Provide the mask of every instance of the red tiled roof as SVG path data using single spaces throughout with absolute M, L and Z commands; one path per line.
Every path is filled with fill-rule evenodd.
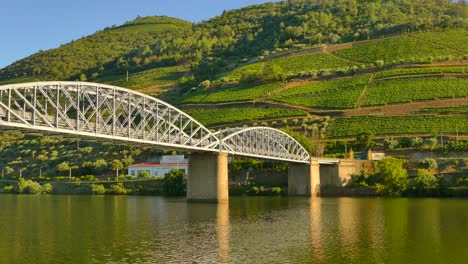
M 167 167 L 184 166 L 188 166 L 188 163 L 180 163 L 166 164 L 162 164 L 154 162 L 150 162 L 152 163 L 146 163 L 134 164 L 130 166 L 129 167 L 129 168 L 146 167 Z

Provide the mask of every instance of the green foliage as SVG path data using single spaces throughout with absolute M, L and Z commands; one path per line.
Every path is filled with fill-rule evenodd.
M 279 196 L 283 195 L 284 191 L 281 187 L 267 187 L 261 186 L 255 183 L 240 184 L 240 183 L 237 185 L 230 185 L 229 188 L 229 193 L 230 195 L 234 195 L 261 196 Z
M 463 52 L 426 41 L 404 36 L 405 37 L 396 37 L 360 44 L 348 49 L 339 50 L 334 52 L 334 54 L 345 59 L 357 62 L 372 63 L 381 60 L 386 64 L 390 64 L 394 61 L 399 63 L 401 60 L 411 62 L 422 63 L 429 62 L 430 60 L 429 56 L 439 58 L 439 60 L 445 60 L 446 57 L 462 58 Z
M 468 114 L 468 105 L 461 105 L 463 106 L 447 107 L 438 107 L 434 108 L 430 107 L 424 108 L 419 109 L 419 111 L 425 113 L 444 114 Z
M 6 185 L 8 186 L 4 186 L 3 189 L 5 193 L 13 193 L 14 191 L 14 186 L 10 185 Z
M 22 178 L 18 181 L 16 188 L 16 192 L 20 194 L 47 194 L 52 192 L 53 188 L 51 184 L 47 183 L 42 186 L 38 183 L 30 180 L 26 180 Z
M 172 170 L 164 175 L 163 182 L 163 186 L 164 192 L 166 195 L 177 196 L 181 196 L 185 195 L 186 192 L 187 178 L 186 174 L 181 170 L 172 169 Z
M 42 79 L 78 79 L 83 72 L 90 73 L 96 73 L 103 74 L 99 71 L 99 67 L 106 65 L 132 51 L 149 45 L 160 39 L 165 35 L 190 28 L 190 23 L 176 19 L 164 17 L 153 17 L 153 24 L 147 24 L 143 25 L 130 23 L 120 27 L 102 30 L 90 36 L 73 41 L 58 48 L 39 52 L 31 56 L 17 62 L 2 70 L 0 74 L 3 78 L 14 78 L 18 76 L 38 76 Z
M 98 78 L 94 81 L 101 83 L 106 83 L 114 85 L 131 89 L 138 89 L 140 90 L 149 87 L 156 86 L 160 86 L 169 84 L 174 83 L 182 77 L 188 70 L 188 69 L 182 66 L 176 66 L 172 67 L 161 67 L 145 70 L 138 72 L 129 74 L 129 81 L 127 82 L 126 78 L 126 74 L 115 74 L 102 77 Z
M 279 108 L 261 108 L 243 107 L 241 108 L 230 108 L 208 109 L 187 109 L 186 112 L 192 116 L 197 120 L 203 124 L 207 126 L 213 126 L 223 124 L 227 124 L 259 120 L 278 118 L 286 117 L 307 116 L 306 112 L 302 110 L 298 110 Z
M 452 30 L 439 32 L 439 31 L 419 33 L 411 35 L 416 38 L 430 41 L 439 43 L 439 44 L 453 49 L 460 50 L 468 54 L 468 46 L 465 44 L 468 43 L 468 36 L 466 28 L 464 29 Z
M 128 193 L 128 192 L 123 185 L 123 183 L 119 183 L 111 185 L 111 193 L 117 195 L 124 195 Z
M 331 137 L 352 137 L 363 132 L 372 132 L 376 135 L 409 134 L 424 134 L 444 132 L 449 133 L 456 133 L 457 131 L 461 133 L 468 133 L 468 116 L 449 116 L 418 115 L 414 116 L 360 116 L 345 118 L 335 118 L 331 130 Z
M 419 169 L 416 177 L 411 183 L 410 187 L 416 194 L 421 196 L 424 195 L 430 195 L 434 193 L 435 189 L 437 186 L 437 180 L 435 176 L 428 170 L 424 169 Z
M 245 85 L 231 86 L 223 88 L 213 88 L 190 93 L 179 99 L 173 102 L 177 104 L 182 104 L 219 103 L 226 102 L 247 101 L 254 100 L 266 95 L 267 93 L 280 87 L 280 83 L 271 83 L 267 84 L 263 84 L 257 85 L 251 84 Z
M 468 79 L 451 79 L 429 78 L 411 78 L 413 79 L 391 80 L 375 82 L 370 85 L 369 92 L 363 103 L 363 106 L 382 105 L 394 103 L 400 103 L 411 102 L 417 100 L 424 100 L 442 98 L 447 98 L 464 97 L 468 96 Z
M 141 171 L 138 176 L 138 177 L 142 178 L 146 178 L 145 179 L 150 177 L 150 173 L 147 171 Z
M 101 184 L 93 184 L 91 185 L 92 189 L 92 193 L 94 194 L 101 195 L 105 194 L 106 190 L 104 186 Z
M 390 138 L 386 137 L 384 140 L 384 146 L 386 150 L 394 150 L 398 145 L 398 141 L 394 139 L 391 136 Z
M 384 159 L 379 162 L 379 166 L 380 176 L 382 180 L 383 188 L 382 192 L 387 195 L 392 196 L 398 196 L 407 189 L 408 182 L 407 181 L 407 171 L 403 167 L 404 161 L 397 159 L 389 157 Z
M 43 185 L 42 188 L 42 193 L 47 194 L 51 193 L 53 190 L 53 186 L 49 183 L 47 183 Z
M 420 161 L 420 165 L 424 168 L 430 171 L 433 171 L 438 168 L 438 165 L 436 160 L 432 158 L 425 158 L 424 160 Z
M 369 76 L 359 76 L 361 77 L 349 78 L 345 78 L 337 80 L 327 81 L 316 83 L 301 85 L 290 88 L 272 96 L 272 99 L 282 102 L 319 108 L 338 109 L 354 108 L 369 80 Z
M 433 68 L 418 68 L 402 69 L 386 71 L 378 72 L 374 75 L 376 79 L 392 77 L 398 76 L 417 75 L 437 74 L 448 73 L 452 73 L 461 74 L 465 72 L 465 69 L 462 67 L 435 67 Z

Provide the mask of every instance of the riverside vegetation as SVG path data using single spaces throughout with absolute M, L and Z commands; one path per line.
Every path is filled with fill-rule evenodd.
M 431 155 L 438 155 L 436 162 L 442 164 L 450 153 L 466 153 L 468 126 L 466 111 L 468 42 L 468 7 L 465 1 L 454 2 L 393 0 L 382 2 L 347 0 L 314 1 L 293 0 L 251 6 L 237 10 L 226 11 L 214 18 L 195 24 L 171 17 L 140 17 L 120 25 L 114 25 L 51 50 L 41 51 L 0 70 L 0 84 L 45 80 L 76 80 L 108 83 L 156 95 L 181 108 L 213 130 L 226 127 L 259 125 L 279 128 L 295 137 L 313 156 L 346 157 L 348 149 L 364 152 L 368 149 L 407 152 L 417 151 Z M 2 133 L 0 137 L 0 166 L 2 178 L 45 180 L 69 180 L 93 178 L 110 182 L 131 164 L 161 153 L 150 149 L 115 146 L 100 143 L 78 142 L 73 140 Z M 465 160 L 458 159 L 460 164 L 433 174 L 462 176 L 466 171 Z M 421 143 L 406 144 L 412 141 Z

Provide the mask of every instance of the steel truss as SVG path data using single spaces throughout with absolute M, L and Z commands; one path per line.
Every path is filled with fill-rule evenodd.
M 126 144 L 132 144 L 145 146 L 150 145 L 163 149 L 174 149 L 192 151 L 226 152 L 236 155 L 303 163 L 310 163 L 310 157 L 306 150 L 295 140 L 285 133 L 273 128 L 261 127 L 227 129 L 213 134 L 204 126 L 187 114 L 173 106 L 153 97 L 134 91 L 114 86 L 84 82 L 35 82 L 0 86 L 0 127 L 3 129 L 33 133 L 105 141 L 115 141 Z

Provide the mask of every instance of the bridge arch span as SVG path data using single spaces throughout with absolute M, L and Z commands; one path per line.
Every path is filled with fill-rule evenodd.
M 220 139 L 221 145 L 220 149 L 231 154 L 242 156 L 253 157 L 268 159 L 287 161 L 299 163 L 310 163 L 310 156 L 303 146 L 293 138 L 284 132 L 274 128 L 266 127 L 249 127 L 247 128 L 232 128 L 223 130 L 215 133 Z
M 112 141 L 122 141 L 145 145 L 156 145 L 161 147 L 192 150 L 217 151 L 208 147 L 219 140 L 205 127 L 186 113 L 167 103 L 153 97 L 138 92 L 123 88 L 109 85 L 85 82 L 36 82 L 0 86 L 0 126 L 8 129 L 23 130 L 46 134 L 68 135 L 74 137 Z

